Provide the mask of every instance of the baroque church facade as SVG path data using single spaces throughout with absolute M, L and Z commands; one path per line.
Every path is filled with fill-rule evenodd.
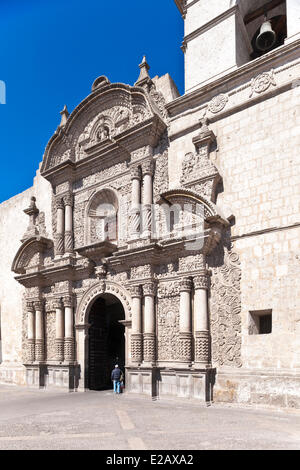
M 182 48 L 185 58 L 185 94 L 181 97 L 170 75 L 151 78 L 145 56 L 140 66 L 140 74 L 134 86 L 111 82 L 104 75 L 96 79 L 89 94 L 70 115 L 66 106 L 61 113 L 61 123 L 48 143 L 32 188 L 0 205 L 0 281 L 1 330 L 0 381 L 47 388 L 58 387 L 68 390 L 102 390 L 110 387 L 110 372 L 116 362 L 126 371 L 126 391 L 153 398 L 174 396 L 204 402 L 219 401 L 267 404 L 289 407 L 300 407 L 300 167 L 299 152 L 300 130 L 299 112 L 300 92 L 300 6 L 298 0 L 174 0 L 186 24 Z

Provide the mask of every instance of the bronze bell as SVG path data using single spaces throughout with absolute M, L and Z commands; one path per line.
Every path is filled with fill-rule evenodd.
M 268 18 L 265 18 L 265 20 L 261 27 L 260 33 L 257 38 L 256 41 L 256 46 L 258 50 L 263 51 L 263 52 L 268 50 L 275 44 L 276 40 L 276 34 L 272 29 L 271 22 L 266 19 Z

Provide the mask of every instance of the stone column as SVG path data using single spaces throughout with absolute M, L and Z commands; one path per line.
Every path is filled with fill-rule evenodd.
M 209 352 L 210 344 L 208 318 L 208 291 L 209 277 L 207 271 L 204 269 L 202 273 L 194 278 L 194 287 L 195 291 L 194 302 L 194 312 L 195 334 L 195 362 L 202 366 L 209 364 Z
M 149 362 L 151 363 L 155 361 L 156 357 L 155 319 L 155 287 L 154 283 L 150 282 L 143 286 L 144 300 L 144 327 L 143 344 L 144 362 Z
M 57 215 L 57 223 L 55 239 L 55 251 L 56 255 L 63 255 L 64 253 L 64 202 L 62 198 L 58 198 L 56 201 Z
M 153 192 L 153 184 L 154 164 L 153 160 L 149 160 L 143 164 L 142 168 L 143 174 L 143 184 L 144 188 L 143 201 L 143 236 L 151 236 L 152 224 L 152 214 Z
M 35 360 L 35 310 L 33 302 L 27 302 L 27 329 L 28 351 L 28 361 L 30 362 L 34 362 Z
M 190 278 L 183 278 L 180 283 L 180 322 L 179 326 L 180 352 L 180 357 L 182 362 L 191 363 L 192 359 L 192 329 L 191 306 L 191 298 L 192 282 Z
M 142 323 L 142 293 L 141 286 L 131 286 L 132 308 L 132 322 L 131 345 L 131 358 L 132 362 L 141 363 L 143 357 L 142 352 L 143 346 Z
M 73 297 L 69 296 L 63 299 L 65 310 L 65 327 L 64 350 L 64 357 L 65 361 L 70 362 L 74 362 L 75 358 L 74 339 L 74 324 L 73 301 Z
M 59 362 L 63 362 L 64 358 L 64 311 L 63 304 L 61 299 L 56 299 L 54 302 L 54 306 L 56 313 L 56 337 L 55 341 L 56 349 L 56 360 Z
M 131 228 L 130 226 L 131 237 L 135 239 L 140 236 L 141 214 L 141 174 L 140 167 L 131 167 L 132 194 L 131 213 Z
M 44 326 L 44 318 L 43 309 L 44 305 L 43 301 L 34 301 L 35 315 L 35 360 L 38 362 L 43 362 L 45 359 L 45 349 Z
M 73 240 L 73 196 L 72 194 L 68 194 L 68 195 L 64 197 L 65 213 L 65 231 L 64 235 L 65 253 L 73 253 L 73 247 L 74 249 Z

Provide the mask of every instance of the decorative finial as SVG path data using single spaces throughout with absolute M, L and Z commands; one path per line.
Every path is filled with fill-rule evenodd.
M 66 125 L 69 115 L 69 113 L 67 109 L 67 108 L 66 104 L 61 112 L 60 111 L 61 116 L 61 120 L 60 127 L 64 127 Z
M 22 239 L 22 242 L 27 239 L 37 235 L 39 234 L 39 232 L 37 224 L 37 219 L 39 214 L 39 210 L 36 205 L 36 199 L 35 197 L 31 197 L 30 204 L 28 208 L 24 210 L 24 213 L 29 216 L 29 224 L 27 230 Z
M 136 83 L 134 84 L 137 86 L 142 86 L 151 82 L 151 79 L 148 72 L 150 68 L 149 64 L 147 62 L 146 57 L 144 54 L 142 62 L 139 66 L 140 70 L 140 74 L 138 79 Z

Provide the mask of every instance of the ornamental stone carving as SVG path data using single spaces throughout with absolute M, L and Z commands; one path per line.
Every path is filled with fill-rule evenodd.
M 195 362 L 199 363 L 208 364 L 209 362 L 209 353 L 210 349 L 209 340 L 209 332 L 207 331 L 198 331 L 200 332 L 196 332 L 195 341 Z
M 153 176 L 154 172 L 155 164 L 154 160 L 148 160 L 142 163 L 142 170 L 143 176 L 148 175 L 149 175 Z
M 168 281 L 168 282 L 161 283 L 159 284 L 158 293 L 158 297 L 160 298 L 164 298 L 175 297 L 179 295 L 180 291 L 180 286 L 179 282 L 172 282 Z
M 228 97 L 226 95 L 222 94 L 220 94 L 212 99 L 208 105 L 208 110 L 214 114 L 218 113 L 224 109 L 228 101 Z
M 212 273 L 211 281 L 210 306 L 211 331 L 212 343 L 212 356 L 214 364 L 238 367 L 242 366 L 241 357 L 241 294 L 240 285 L 241 273 L 239 257 L 236 253 L 225 248 L 223 253 L 220 245 L 208 259 L 208 262 L 211 267 Z
M 158 321 L 158 360 L 163 361 L 180 360 L 179 339 L 179 295 L 172 297 L 162 298 L 158 304 L 157 323 Z
M 179 336 L 179 353 L 180 361 L 185 362 L 191 362 L 192 358 L 192 334 L 190 333 L 180 333 Z
M 142 289 L 140 285 L 135 285 L 137 286 L 130 286 L 129 290 L 132 298 L 138 298 L 142 297 L 143 291 L 142 293 Z
M 190 292 L 192 289 L 192 282 L 191 278 L 187 278 L 189 277 L 181 279 L 180 284 L 180 291 L 183 292 Z
M 251 89 L 249 97 L 250 98 L 252 97 L 254 93 L 255 93 L 259 94 L 264 92 L 269 89 L 271 85 L 276 86 L 275 75 L 274 76 L 274 71 L 273 69 L 269 72 L 265 72 L 259 75 L 251 80 Z
M 196 276 L 193 278 L 194 284 L 194 288 L 197 289 L 201 289 L 208 290 L 209 286 L 209 276 L 208 272 L 204 271 L 203 274 Z
M 156 284 L 154 283 L 147 283 L 143 285 L 143 292 L 144 296 L 150 296 L 154 297 L 156 294 Z
M 143 349 L 144 361 L 147 362 L 155 362 L 156 358 L 156 335 L 154 334 L 148 333 L 144 333 L 143 338 Z
M 143 335 L 140 333 L 134 333 L 136 334 L 131 334 L 131 357 L 133 362 L 141 363 L 143 358 Z

